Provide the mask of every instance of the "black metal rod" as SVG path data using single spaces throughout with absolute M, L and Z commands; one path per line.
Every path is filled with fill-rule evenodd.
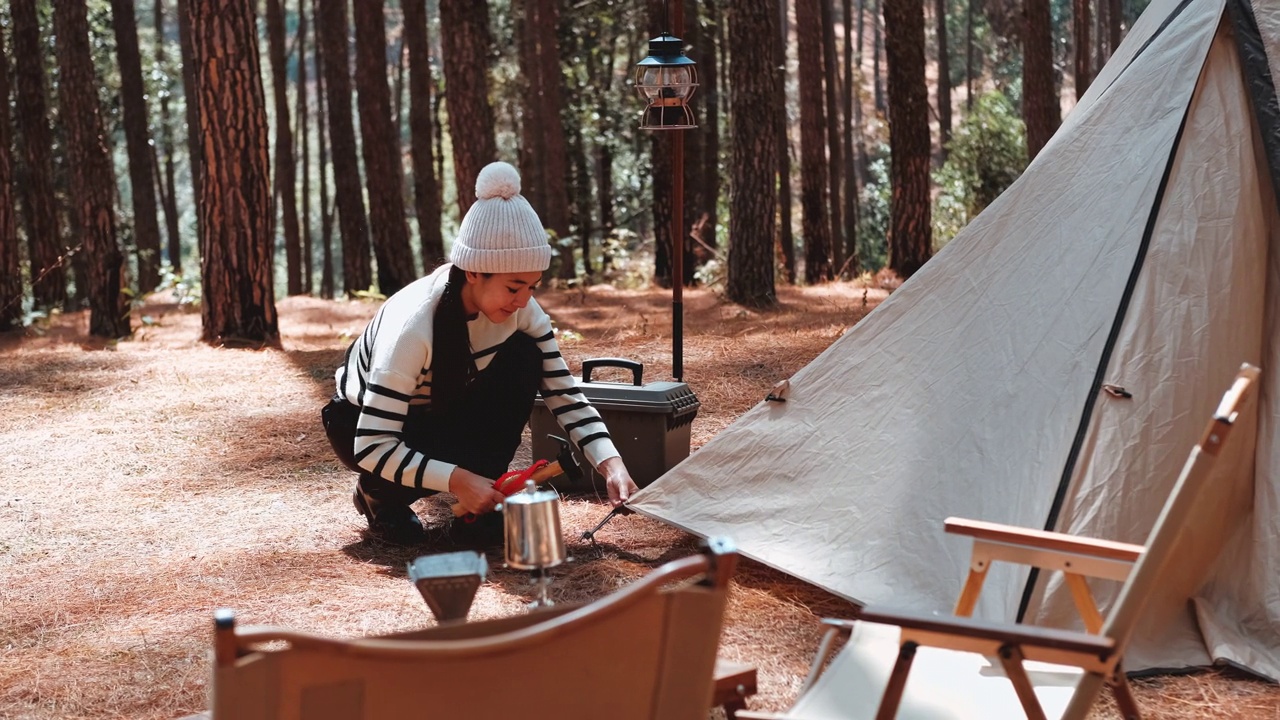
M 684 235 L 683 212 L 684 180 L 684 130 L 671 131 L 672 139 L 673 172 L 672 242 L 673 310 L 672 340 L 673 344 L 672 376 L 678 382 L 683 380 L 683 320 L 682 301 L 684 262 Z M 682 37 L 684 13 L 683 0 L 677 0 L 672 8 L 671 33 L 677 37 Z

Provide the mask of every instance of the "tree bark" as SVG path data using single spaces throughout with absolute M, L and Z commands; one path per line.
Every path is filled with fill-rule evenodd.
M 66 131 L 71 195 L 79 220 L 85 256 L 90 310 L 90 334 L 107 338 L 120 338 L 130 334 L 129 306 L 124 291 L 124 260 L 117 243 L 113 198 L 115 187 L 111 163 L 105 144 L 88 33 L 86 0 L 62 0 L 55 4 L 54 15 L 59 71 L 60 114 Z
M 1054 85 L 1049 0 L 1023 0 L 1023 114 L 1026 130 L 1028 161 L 1032 160 L 1057 130 L 1061 120 L 1060 107 Z
M 844 22 L 844 64 L 845 72 L 842 98 L 844 178 L 845 185 L 844 202 L 844 214 L 846 238 L 849 256 L 846 262 L 849 274 L 856 276 L 860 271 L 860 262 L 857 243 L 859 214 L 858 205 L 861 187 L 860 168 L 860 155 L 862 130 L 860 113 L 861 99 L 855 99 L 860 85 L 854 86 L 854 76 L 859 71 L 854 59 L 852 30 L 853 25 L 851 0 L 843 0 L 842 15 Z M 859 31 L 857 62 L 861 61 L 861 35 Z M 861 29 L 861 6 L 858 6 L 858 25 Z M 855 107 L 858 111 L 857 120 L 855 124 Z
M 566 190 L 568 182 L 568 144 L 561 115 L 564 107 L 563 79 L 557 42 L 559 15 L 558 0 L 529 0 L 537 9 L 535 16 L 537 30 L 535 34 L 540 106 L 540 124 L 543 137 L 542 147 L 545 153 L 543 168 L 544 199 L 543 222 L 553 233 L 557 241 L 558 269 L 557 276 L 562 279 L 571 279 L 577 276 L 573 244 L 558 242 L 568 238 L 570 234 L 568 199 Z
M 154 161 L 148 129 L 149 117 L 143 83 L 140 51 L 138 41 L 134 0 L 111 0 L 112 22 L 120 73 L 124 128 L 129 162 L 130 191 L 133 214 L 133 227 L 137 261 L 137 287 L 142 294 L 154 291 L 158 285 L 161 254 L 158 212 L 155 192 Z
M 889 232 L 889 268 L 906 280 L 928 260 L 932 253 L 930 191 L 930 135 L 928 123 L 928 104 L 925 80 L 923 5 L 917 0 L 883 0 L 884 37 L 889 76 L 888 80 L 891 169 L 891 218 Z
M 155 61 L 164 85 L 159 91 L 159 142 L 155 152 L 163 158 L 163 173 L 159 173 L 160 161 L 157 156 L 157 187 L 165 217 L 167 241 L 167 257 L 172 274 L 179 275 L 182 271 L 181 251 L 182 247 L 176 199 L 176 173 L 174 159 L 173 128 L 169 110 L 169 100 L 171 93 L 170 77 L 166 49 L 166 29 L 164 0 L 155 0 L 153 13 L 155 26 Z
M 272 70 L 272 82 L 275 119 L 275 154 L 274 193 L 280 204 L 286 260 L 287 295 L 297 295 L 303 293 L 300 231 L 297 210 L 296 185 L 296 164 L 294 154 L 290 111 L 287 92 L 287 67 L 284 11 L 280 0 L 266 0 L 266 18 L 269 57 Z
M 298 147 L 301 160 L 301 196 L 300 219 L 302 238 L 302 293 L 310 295 L 313 289 L 313 246 L 310 181 L 310 161 L 308 43 L 309 25 L 307 15 L 306 0 L 299 0 L 296 39 L 298 53 L 296 95 L 296 111 L 298 122 Z
M 672 262 L 673 237 L 671 228 L 674 206 L 672 199 L 674 182 L 673 136 L 676 131 L 653 131 L 649 134 L 652 160 L 652 216 L 655 244 L 654 283 L 664 288 L 673 287 Z M 667 9 L 663 0 L 649 0 L 647 19 L 650 39 L 672 28 L 667 27 Z
M 273 287 L 273 215 L 266 102 L 260 71 L 253 0 L 191 0 L 193 54 L 202 123 L 201 138 L 204 195 L 200 203 L 203 295 L 202 306 L 203 340 L 220 344 L 271 343 L 279 337 Z
M 10 98 L 9 67 L 3 36 L 0 34 L 0 333 L 22 328 L 23 306 L 23 286 L 19 259 L 20 253 L 16 222 L 16 210 L 13 185 L 12 138 L 9 105 Z
M 1110 34 L 1109 29 L 1109 0 L 1097 0 L 1097 9 L 1095 15 L 1095 38 L 1096 60 L 1095 67 L 1101 69 L 1106 63 L 1110 54 L 1107 47 L 1107 40 Z
M 357 0 L 354 4 L 354 19 L 356 39 L 356 68 L 362 147 L 369 198 L 369 214 L 372 242 L 378 267 L 379 288 L 388 297 L 414 280 L 417 276 L 408 238 L 403 191 L 403 170 L 400 158 L 398 128 L 392 126 L 390 94 L 387 77 L 387 45 L 382 0 Z
M 434 168 L 432 102 L 433 88 L 426 2 L 422 0 L 403 0 L 403 6 L 406 42 L 409 58 L 410 116 L 411 146 L 415 208 L 419 231 L 424 271 L 429 272 L 447 259 L 445 254 L 441 226 L 442 201 L 439 184 Z
M 935 15 L 937 46 L 937 70 L 938 74 L 937 91 L 937 103 L 940 133 L 940 156 L 944 162 L 947 155 L 947 145 L 950 141 L 952 128 L 950 66 L 949 59 L 947 24 L 948 0 L 935 0 Z
M 828 169 L 824 136 L 825 118 L 824 112 L 822 43 L 811 39 L 798 44 L 799 99 L 800 103 L 802 232 L 805 251 L 805 282 L 812 284 L 832 279 L 833 273 L 831 256 L 832 238 L 827 199 Z M 795 0 L 796 24 L 798 28 L 821 28 L 821 3 L 826 0 Z
M 1073 17 L 1074 74 L 1075 94 L 1078 102 L 1084 95 L 1092 79 L 1090 29 L 1091 22 L 1090 13 L 1090 0 L 1074 0 Z
M 883 6 L 886 0 L 874 0 L 872 29 L 874 50 L 873 63 L 874 91 L 874 101 L 875 109 L 879 112 L 884 112 L 886 108 L 884 100 L 883 75 L 881 67 L 881 60 L 885 52 L 885 30 L 881 24 L 881 18 L 883 14 Z
M 475 182 L 481 168 L 497 159 L 493 112 L 488 95 L 488 61 L 491 43 L 487 2 L 472 0 L 440 0 L 441 27 L 446 29 L 442 34 L 442 52 L 449 126 L 453 149 L 455 179 L 461 220 L 475 199 Z
M 63 256 L 65 245 L 60 235 L 56 204 L 52 152 L 53 138 L 48 119 L 47 92 L 38 18 L 35 0 L 13 0 L 11 6 L 15 67 L 17 127 L 21 138 L 26 171 L 20 194 L 27 235 L 34 308 L 48 310 L 63 306 L 67 301 L 67 271 Z
M 973 56 L 974 30 L 973 24 L 975 11 L 974 4 L 977 0 L 966 0 L 966 111 L 971 113 L 973 105 L 973 81 L 974 77 Z
M 348 30 L 345 0 L 318 0 L 317 24 L 319 44 L 323 48 L 329 131 L 335 187 L 335 202 L 338 214 L 343 256 L 343 285 L 348 298 L 372 286 L 368 224 L 363 200 L 351 104 L 352 91 L 347 48 Z
M 202 174 L 200 166 L 201 153 L 199 103 L 195 83 L 195 64 L 192 52 L 192 35 L 190 6 L 191 0 L 177 0 L 179 38 L 187 132 L 188 162 L 193 192 L 193 198 L 197 208 L 196 214 L 197 236 L 200 235 L 200 218 L 201 214 L 198 210 L 202 195 Z
M 775 33 L 775 79 L 773 103 L 775 108 L 777 143 L 777 186 L 779 221 L 778 244 L 781 254 L 785 282 L 795 284 L 798 278 L 796 264 L 792 214 L 792 172 L 787 105 L 787 62 L 786 53 L 787 43 L 786 20 L 788 5 L 787 0 L 780 0 L 778 29 Z
M 833 271 L 837 274 L 842 272 L 845 266 L 846 249 L 843 219 L 842 189 L 843 153 L 842 139 L 840 135 L 839 92 L 840 82 L 836 59 L 833 0 L 821 0 L 821 12 L 823 32 L 823 79 L 826 105 L 825 116 L 827 133 L 828 187 L 828 198 L 831 227 Z
M 707 0 L 707 27 L 705 49 L 701 59 L 706 73 L 700 89 L 704 108 L 703 131 L 703 159 L 700 164 L 701 178 L 698 183 L 705 193 L 698 236 L 702 243 L 713 248 L 717 246 L 718 204 L 721 186 L 720 143 L 720 114 L 721 94 L 718 74 L 725 69 L 721 60 L 726 49 L 718 40 L 724 22 L 720 7 L 721 0 Z M 767 122 L 757 127 L 764 128 L 769 126 Z M 766 119 L 771 115 L 766 112 Z
M 327 140 L 328 125 L 326 117 L 325 63 L 323 53 L 323 45 L 317 31 L 317 42 L 315 48 L 316 99 L 318 155 L 317 159 L 319 182 L 318 190 L 320 205 L 321 227 L 322 261 L 320 294 L 322 298 L 333 299 L 335 292 L 334 269 L 332 249 L 333 217 L 329 202 L 328 177 L 330 164 Z M 321 18 L 320 9 L 320 0 L 313 0 L 313 15 L 319 24 Z
M 776 116 L 774 105 L 776 66 L 769 54 L 759 52 L 759 38 L 778 36 L 777 16 L 772 5 L 751 0 L 729 0 L 728 52 L 730 61 L 731 170 L 727 294 L 732 301 L 754 307 L 767 307 L 776 304 L 773 248 L 775 229 L 778 134 L 759 130 L 767 127 Z
M 1108 36 L 1109 55 L 1113 55 L 1117 49 L 1121 41 L 1121 32 L 1123 21 L 1123 13 L 1121 0 L 1105 0 L 1108 4 Z

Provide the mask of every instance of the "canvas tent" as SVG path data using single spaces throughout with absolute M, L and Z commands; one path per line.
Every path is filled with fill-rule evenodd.
M 1271 0 L 1154 0 L 1061 128 L 1016 183 L 886 301 L 793 377 L 786 403 L 762 402 L 632 500 L 634 509 L 699 534 L 733 536 L 745 554 L 856 601 L 948 611 L 965 574 L 969 543 L 942 533 L 942 519 L 953 515 L 1141 543 L 1205 421 L 1242 361 L 1263 366 L 1263 391 L 1238 466 L 1224 469 L 1198 515 L 1176 571 L 1129 652 L 1129 669 L 1186 667 L 1227 660 L 1280 679 L 1280 398 L 1272 391 L 1280 365 L 1280 230 L 1275 178 L 1280 170 L 1280 121 L 1273 78 L 1280 78 L 1280 2 Z M 978 615 L 1008 620 L 1025 608 L 1027 621 L 1064 621 L 1072 614 L 1066 591 L 1024 572 L 997 567 L 989 577 Z M 1111 598 L 1101 583 L 1094 588 L 1104 606 Z

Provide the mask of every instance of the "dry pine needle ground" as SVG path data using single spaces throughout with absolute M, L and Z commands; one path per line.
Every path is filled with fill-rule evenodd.
M 137 314 L 135 339 L 117 344 L 85 343 L 85 314 L 59 316 L 45 330 L 0 339 L 0 472 L 0 718 L 173 718 L 205 708 L 206 654 L 212 609 L 231 606 L 249 624 L 280 624 L 336 636 L 414 629 L 434 621 L 406 579 L 404 564 L 418 553 L 459 548 L 464 541 L 445 530 L 446 497 L 424 500 L 418 508 L 434 529 L 433 547 L 408 552 L 366 539 L 349 497 L 353 477 L 333 460 L 318 420 L 318 409 L 332 392 L 332 373 L 346 346 L 376 309 L 376 304 L 293 298 L 280 301 L 281 348 L 258 351 L 218 349 L 199 344 L 199 315 L 154 296 Z M 782 308 L 768 312 L 746 311 L 699 289 L 685 292 L 685 378 L 704 404 L 693 427 L 696 448 L 765 396 L 772 384 L 802 367 L 882 299 L 884 292 L 837 284 L 818 288 L 782 288 Z M 750 702 L 757 709 L 782 709 L 794 698 L 820 634 L 819 617 L 847 614 L 848 603 L 772 570 L 746 561 L 732 595 L 720 654 L 759 667 L 761 693 Z M 663 291 L 620 291 L 599 287 L 542 295 L 562 333 L 564 353 L 576 373 L 583 357 L 624 356 L 643 361 L 652 380 L 670 373 L 670 293 Z M 597 598 L 695 546 L 692 537 L 641 516 L 618 517 L 598 535 L 603 553 L 577 540 L 569 548 L 579 560 L 557 573 L 552 595 L 564 600 Z M 1212 673 L 1138 681 L 1137 694 L 1153 718 L 1280 718 L 1280 690 L 1247 678 Z M 493 573 L 476 598 L 473 619 L 520 613 L 533 592 L 523 575 L 500 569 L 501 546 L 489 549 Z M 591 493 L 569 497 L 561 508 L 567 536 L 574 539 L 604 516 L 607 508 Z

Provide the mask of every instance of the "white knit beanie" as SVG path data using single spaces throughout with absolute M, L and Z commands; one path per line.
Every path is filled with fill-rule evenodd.
M 466 213 L 452 247 L 450 262 L 464 271 L 487 273 L 520 273 L 545 271 L 549 266 L 552 253 L 547 234 L 537 214 L 520 192 L 520 177 L 516 168 L 505 162 L 493 162 L 482 169 L 476 179 L 476 200 Z

